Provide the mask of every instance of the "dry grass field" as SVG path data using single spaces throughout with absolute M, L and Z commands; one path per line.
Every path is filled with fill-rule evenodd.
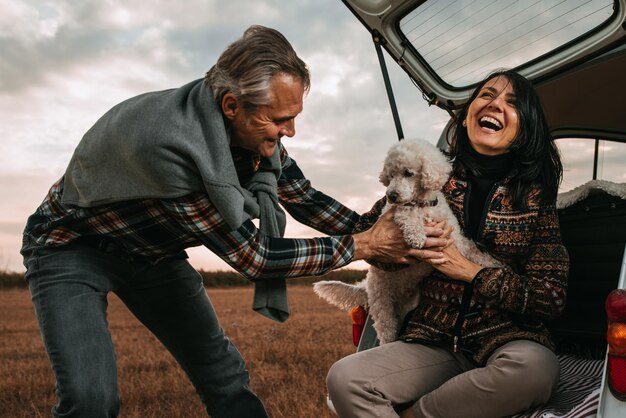
M 207 290 L 227 335 L 234 341 L 246 360 L 251 374 L 251 386 L 264 402 L 272 418 L 329 418 L 333 416 L 325 406 L 325 374 L 335 360 L 355 351 L 351 339 L 351 321 L 347 314 L 332 307 L 318 298 L 309 286 L 289 286 L 289 296 L 292 313 L 290 319 L 284 324 L 275 323 L 251 311 L 252 288 L 212 288 Z M 193 388 L 169 354 L 151 334 L 144 329 L 115 296 L 110 295 L 109 323 L 117 353 L 122 404 L 121 417 L 128 418 L 150 417 L 169 418 L 190 418 L 207 416 Z M 43 348 L 28 290 L 24 289 L 0 290 L 0 417 L 50 417 L 50 407 L 55 403 L 53 376 Z

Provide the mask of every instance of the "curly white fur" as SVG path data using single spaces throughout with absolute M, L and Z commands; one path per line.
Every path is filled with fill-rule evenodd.
M 609 181 L 595 179 L 597 180 L 592 180 L 569 191 L 559 194 L 557 198 L 557 208 L 560 209 L 566 208 L 586 198 L 590 194 L 596 193 L 599 191 L 603 191 L 610 195 L 616 196 L 626 200 L 626 183 L 616 183 Z
M 392 205 L 397 206 L 394 218 L 402 230 L 406 241 L 414 248 L 421 248 L 426 240 L 425 224 L 431 221 L 446 220 L 453 228 L 452 237 L 460 252 L 470 260 L 484 266 L 501 266 L 500 262 L 477 248 L 474 243 L 463 235 L 456 219 L 440 190 L 449 178 L 451 167 L 444 155 L 434 145 L 422 140 L 404 140 L 389 148 L 379 180 L 387 187 L 386 194 L 388 202 L 385 211 Z M 371 265 L 364 280 L 353 285 L 337 281 L 321 281 L 314 284 L 314 291 L 328 302 L 345 310 L 357 305 L 366 306 L 374 322 L 374 326 L 381 344 L 395 340 L 402 320 L 409 311 L 416 307 L 419 301 L 419 282 L 432 271 L 433 267 L 426 263 L 419 263 L 397 271 L 386 271 Z

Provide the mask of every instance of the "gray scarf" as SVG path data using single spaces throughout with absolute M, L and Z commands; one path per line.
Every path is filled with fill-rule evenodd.
M 201 78 L 179 88 L 140 95 L 118 104 L 101 117 L 85 135 L 77 147 L 65 173 L 62 203 L 90 207 L 134 199 L 165 198 L 178 198 L 193 192 L 205 192 L 221 215 L 233 230 L 239 227 L 245 220 L 259 218 L 261 231 L 269 236 L 278 237 L 284 235 L 285 215 L 278 203 L 277 182 L 281 172 L 281 166 L 278 146 L 272 158 L 262 158 L 260 168 L 244 189 L 239 183 L 230 150 L 230 142 L 221 112 L 214 101 L 210 90 Z M 254 310 L 274 320 L 282 322 L 288 318 L 289 312 L 284 278 L 255 282 Z

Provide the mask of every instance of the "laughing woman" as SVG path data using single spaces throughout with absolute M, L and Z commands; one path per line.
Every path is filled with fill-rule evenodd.
M 558 150 L 551 139 L 539 98 L 529 81 L 514 71 L 500 71 L 490 75 L 477 87 L 448 132 L 453 174 L 443 191 L 466 235 L 505 264 L 505 268 L 484 268 L 464 258 L 452 242 L 444 248 L 423 248 L 423 261 L 431 263 L 437 270 L 422 282 L 420 304 L 406 319 L 404 328 L 396 341 L 343 358 L 331 367 L 327 380 L 329 394 L 340 417 L 481 417 L 500 417 L 516 413 L 549 400 L 559 378 L 559 368 L 550 336 L 544 324 L 562 313 L 565 301 L 569 259 L 561 240 L 555 202 L 562 171 Z

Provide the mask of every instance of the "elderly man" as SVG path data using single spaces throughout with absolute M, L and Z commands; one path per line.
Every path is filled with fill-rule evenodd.
M 295 135 L 295 118 L 302 110 L 303 95 L 310 89 L 309 70 L 279 31 L 254 25 L 222 53 L 205 78 L 175 89 L 144 94 L 120 103 L 100 118 L 79 143 L 63 177 L 53 185 L 44 202 L 27 221 L 22 251 L 27 269 L 26 274 L 46 348 L 56 377 L 59 402 L 53 409 L 54 417 L 116 417 L 120 407 L 114 349 L 106 320 L 107 292 L 114 291 L 139 320 L 157 336 L 186 372 L 212 417 L 266 417 L 265 407 L 249 387 L 249 375 L 238 351 L 223 333 L 199 275 L 186 260 L 185 247 L 204 245 L 256 284 L 254 310 L 281 322 L 289 315 L 283 278 L 323 274 L 358 259 L 376 258 L 403 262 L 422 254 L 408 248 L 388 215 L 367 232 L 350 234 L 360 216 L 312 187 L 279 140 Z M 324 233 L 326 237 L 307 239 L 283 239 L 285 217 L 279 203 L 296 219 Z M 445 238 L 431 238 L 430 246 L 442 246 Z M 250 220 L 260 218 L 259 230 Z

